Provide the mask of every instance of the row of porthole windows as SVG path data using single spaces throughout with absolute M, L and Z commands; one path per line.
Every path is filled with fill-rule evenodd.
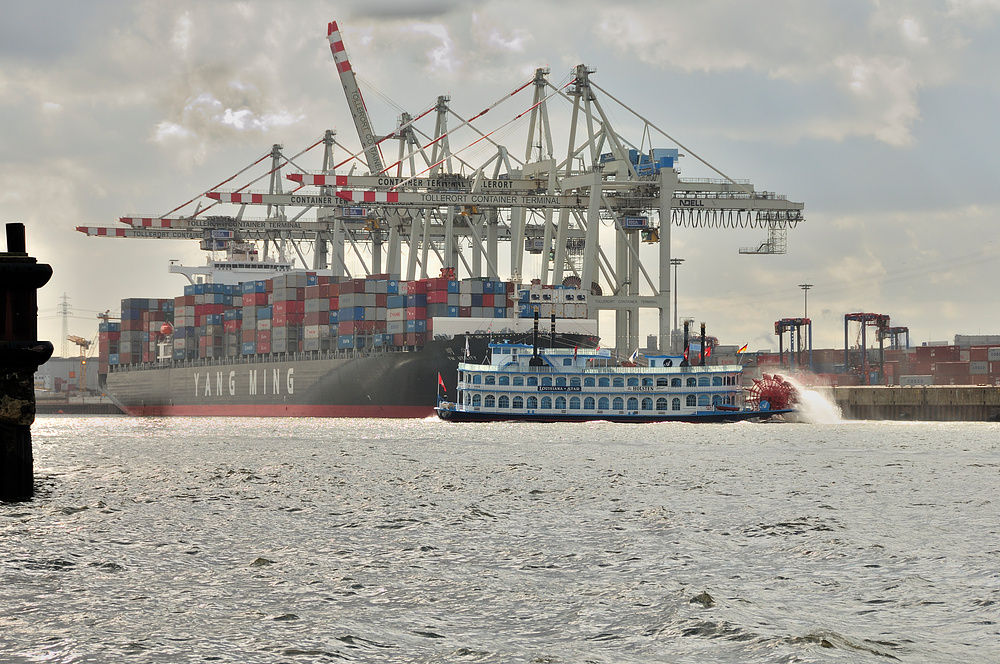
M 510 408 L 516 409 L 541 410 L 555 409 L 560 410 L 573 410 L 580 410 L 582 405 L 584 410 L 655 410 L 662 411 L 669 410 L 680 410 L 683 402 L 679 396 L 670 400 L 666 397 L 653 398 L 644 396 L 640 401 L 638 397 L 629 397 L 626 401 L 622 396 L 611 399 L 607 397 L 570 397 L 558 396 L 554 397 L 546 396 L 541 397 L 529 396 L 525 399 L 520 394 L 511 398 L 507 395 L 489 395 L 471 394 L 465 392 L 465 402 L 467 406 L 505 409 Z M 728 395 L 688 394 L 683 401 L 687 407 L 732 404 L 732 397 Z
M 563 376 L 541 376 L 515 376 L 473 373 L 465 379 L 473 384 L 527 386 L 568 386 L 581 386 L 580 376 L 567 377 Z M 651 386 L 668 387 L 668 378 L 663 376 L 655 378 L 649 377 L 627 377 L 617 376 L 613 378 L 587 376 L 582 379 L 583 387 L 598 387 Z M 735 385 L 737 381 L 735 374 L 725 376 L 689 376 L 685 379 L 674 377 L 669 380 L 669 387 L 700 387 L 730 385 Z

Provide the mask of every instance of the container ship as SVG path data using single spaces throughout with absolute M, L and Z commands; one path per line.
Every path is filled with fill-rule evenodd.
M 172 299 L 128 298 L 121 301 L 121 321 L 104 320 L 99 329 L 99 374 L 102 388 L 126 414 L 143 416 L 202 416 L 426 417 L 434 414 L 436 388 L 455 389 L 458 362 L 487 357 L 489 343 L 500 339 L 520 342 L 531 337 L 532 321 L 528 318 L 536 309 L 549 320 L 548 343 L 594 348 L 598 342 L 596 321 L 588 317 L 587 293 L 574 288 L 533 284 L 519 289 L 514 283 L 475 278 L 460 280 L 446 277 L 401 281 L 383 273 L 362 279 L 344 279 L 303 271 L 233 284 L 198 283 L 185 286 L 183 295 Z

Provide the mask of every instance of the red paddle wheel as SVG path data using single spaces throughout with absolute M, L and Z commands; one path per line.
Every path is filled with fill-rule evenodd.
M 748 388 L 748 394 L 746 398 L 746 404 L 754 410 L 783 410 L 793 407 L 797 400 L 797 393 L 795 387 L 779 375 L 762 374 L 762 379 L 754 379 L 753 385 Z

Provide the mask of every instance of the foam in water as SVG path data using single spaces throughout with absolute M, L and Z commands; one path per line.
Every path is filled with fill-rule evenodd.
M 830 424 L 842 422 L 842 411 L 830 398 L 819 391 L 807 387 L 791 376 L 781 376 L 795 388 L 798 399 L 796 406 L 796 419 L 806 423 L 823 424 Z

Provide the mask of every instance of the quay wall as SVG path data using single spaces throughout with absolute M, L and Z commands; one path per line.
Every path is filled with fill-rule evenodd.
M 923 386 L 850 386 L 829 388 L 833 400 L 840 409 L 845 419 L 866 420 L 972 421 L 1000 421 L 1000 386 Z

